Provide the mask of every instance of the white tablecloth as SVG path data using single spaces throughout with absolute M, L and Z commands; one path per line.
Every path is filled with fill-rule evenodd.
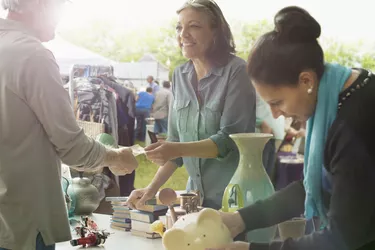
M 110 228 L 110 216 L 108 215 L 94 214 L 92 217 L 97 224 L 100 229 L 105 229 L 109 232 L 112 233 L 107 240 L 102 246 L 88 248 L 90 249 L 113 250 L 164 250 L 162 244 L 161 239 L 148 239 L 136 236 L 132 236 L 130 232 L 126 232 L 115 230 Z M 63 250 L 84 249 L 78 246 L 76 247 L 71 246 L 70 242 L 65 242 L 56 244 L 56 250 Z M 72 235 L 74 239 L 79 238 L 73 231 Z

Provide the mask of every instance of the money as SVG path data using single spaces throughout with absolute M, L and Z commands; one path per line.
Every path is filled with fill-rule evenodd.
M 145 154 L 146 153 L 144 148 L 137 144 L 130 147 L 131 151 L 132 149 L 133 154 L 135 157 L 139 155 Z

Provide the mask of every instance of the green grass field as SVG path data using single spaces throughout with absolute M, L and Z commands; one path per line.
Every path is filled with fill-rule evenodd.
M 135 178 L 135 188 L 141 188 L 145 187 L 150 183 L 157 171 L 159 167 L 148 160 L 145 155 L 141 155 L 137 157 L 139 165 L 136 171 Z M 175 190 L 185 190 L 188 177 L 188 175 L 184 167 L 180 167 L 176 171 L 162 188 L 166 187 L 171 188 Z M 135 143 L 144 146 L 144 143 L 137 142 Z

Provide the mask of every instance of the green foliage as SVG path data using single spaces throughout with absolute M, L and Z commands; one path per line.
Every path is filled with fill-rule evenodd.
M 254 23 L 246 23 L 238 21 L 233 22 L 232 27 L 232 32 L 234 36 L 236 45 L 237 55 L 245 60 L 247 60 L 251 49 L 254 44 L 259 37 L 263 34 L 272 30 L 272 25 L 266 20 L 262 20 Z
M 187 59 L 182 56 L 181 51 L 177 44 L 175 28 L 177 20 L 173 19 L 158 30 L 149 28 L 135 31 L 113 30 L 110 25 L 102 21 L 93 22 L 90 26 L 84 29 L 77 29 L 73 28 L 61 32 L 61 36 L 65 39 L 77 45 L 88 49 L 115 61 L 124 62 L 138 61 L 145 53 L 151 53 L 163 64 L 169 66 L 170 72 L 170 79 L 175 67 L 187 61 Z M 375 53 L 371 52 L 363 53 L 363 43 L 347 44 L 331 39 L 321 39 L 320 41 L 325 52 L 325 58 L 327 62 L 334 62 L 351 67 L 364 67 L 370 69 L 375 69 Z M 272 24 L 265 20 L 252 23 L 247 23 L 239 21 L 231 21 L 231 28 L 235 39 L 238 56 L 246 60 L 251 49 L 258 37 L 267 32 L 272 30 Z M 373 51 L 368 49 L 367 51 Z
M 115 30 L 109 29 L 110 25 L 103 22 L 96 22 L 84 30 L 80 29 L 61 30 L 61 36 L 66 40 L 100 54 L 115 61 L 124 62 L 138 61 L 144 54 L 149 53 L 153 54 L 162 64 L 166 65 L 169 60 L 170 76 L 171 76 L 175 67 L 187 61 L 182 55 L 180 49 L 177 45 L 175 27 L 177 20 L 173 18 L 173 20 L 160 29 L 144 29 L 141 31 L 137 30 L 133 31 Z
M 170 79 L 172 79 L 173 70 L 178 66 L 186 62 L 187 60 L 182 54 L 177 42 L 176 26 L 177 20 L 173 19 L 170 23 L 168 23 L 165 27 L 161 28 L 156 39 L 158 45 L 158 49 L 155 55 L 158 60 L 165 64 L 168 60 L 170 63 L 169 67 L 170 69 Z
M 369 52 L 362 55 L 361 59 L 361 63 L 363 68 L 368 69 L 374 71 L 375 71 L 375 53 L 373 52 Z
M 325 53 L 325 62 L 337 63 L 345 66 L 352 67 L 362 67 L 367 69 L 374 70 L 375 68 L 375 54 L 372 49 L 367 49 L 362 41 L 358 41 L 357 43 L 343 43 L 336 40 L 330 39 L 322 39 L 321 43 Z
M 325 60 L 326 62 L 337 63 L 346 66 L 350 67 L 359 66 L 360 60 L 359 54 L 358 47 L 355 46 L 351 44 L 347 44 L 341 43 L 338 41 L 330 39 L 326 39 L 328 40 L 322 40 L 322 46 L 324 50 L 325 56 Z

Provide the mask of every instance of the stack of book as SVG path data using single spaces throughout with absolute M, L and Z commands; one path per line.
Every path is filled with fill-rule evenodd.
M 126 202 L 116 201 L 111 201 L 113 212 L 110 223 L 110 227 L 117 230 L 128 231 L 130 231 L 131 227 L 130 209 L 124 204 Z
M 160 238 L 160 234 L 152 232 L 151 228 L 151 224 L 157 220 L 159 220 L 167 227 L 168 223 L 169 225 L 167 211 L 168 213 L 168 207 L 161 204 L 157 193 L 156 197 L 146 202 L 144 206 L 138 210 L 131 210 L 124 204 L 128 197 L 106 197 L 106 201 L 111 202 L 113 213 L 110 224 L 111 228 L 126 231 L 131 231 L 131 235 L 139 236 L 152 239 Z M 186 193 L 186 191 L 176 191 L 177 197 L 176 202 L 175 200 L 174 205 L 178 205 L 180 202 L 180 193 Z
M 126 231 L 131 231 L 131 235 L 139 236 L 152 239 L 160 238 L 160 234 L 152 232 L 151 228 L 151 224 L 157 220 L 161 220 L 164 225 L 168 224 L 166 214 L 168 210 L 168 207 L 163 205 L 157 204 L 157 199 L 155 198 L 150 200 L 145 203 L 147 204 L 143 206 L 138 210 L 132 210 L 124 204 L 128 197 L 106 197 L 106 201 L 111 202 L 113 213 L 110 223 L 111 228 Z
M 151 224 L 157 220 L 161 220 L 165 226 L 166 224 L 166 214 L 168 210 L 168 206 L 158 205 L 146 205 L 138 210 L 130 210 L 131 226 L 132 224 L 131 231 L 131 235 L 152 239 L 160 238 L 161 236 L 157 233 L 152 232 L 151 228 Z

